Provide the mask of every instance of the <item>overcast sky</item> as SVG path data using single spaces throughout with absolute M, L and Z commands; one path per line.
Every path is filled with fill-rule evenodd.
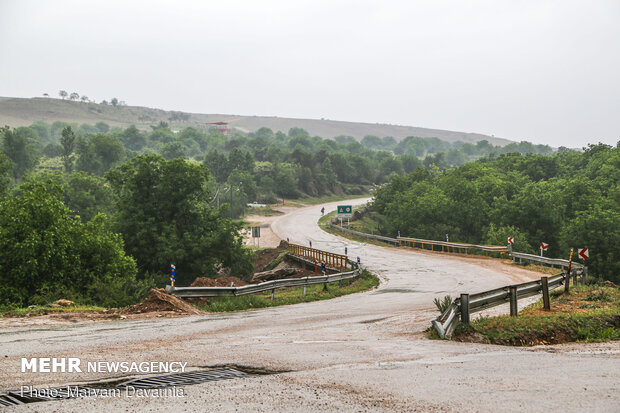
M 47 92 L 56 97 L 59 90 L 76 91 L 98 101 L 116 96 L 130 104 L 193 112 L 309 118 L 388 123 L 480 133 L 559 146 L 579 147 L 599 141 L 615 145 L 620 138 L 620 1 L 541 1 L 342 1 L 330 0 L 166 1 L 0 0 L 0 96 L 33 97 Z

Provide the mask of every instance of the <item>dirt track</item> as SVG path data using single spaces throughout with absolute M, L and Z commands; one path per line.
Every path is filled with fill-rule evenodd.
M 346 244 L 351 257 L 361 256 L 362 264 L 380 275 L 383 284 L 376 290 L 327 301 L 228 314 L 203 315 L 173 319 L 130 320 L 37 328 L 10 328 L 0 332 L 0 389 L 14 388 L 22 384 L 45 385 L 104 378 L 99 375 L 19 374 L 19 357 L 80 357 L 84 360 L 153 360 L 186 361 L 195 366 L 228 363 L 293 370 L 287 374 L 210 383 L 186 387 L 186 398 L 106 399 L 79 399 L 35 405 L 38 411 L 139 410 L 162 411 L 387 411 L 542 411 L 619 411 L 619 343 L 587 345 L 579 344 L 517 348 L 427 340 L 423 333 L 436 313 L 432 298 L 466 291 L 473 292 L 537 277 L 535 273 L 510 267 L 493 260 L 465 258 L 356 243 L 323 232 L 316 225 L 321 205 L 298 209 L 272 220 L 272 228 L 275 235 L 306 245 L 310 239 L 315 247 L 342 253 Z M 334 209 L 337 203 L 325 204 L 327 211 Z

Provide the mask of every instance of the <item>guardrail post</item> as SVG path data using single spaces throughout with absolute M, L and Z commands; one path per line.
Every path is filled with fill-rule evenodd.
M 303 287 L 303 296 L 307 295 L 306 294 L 306 284 L 304 284 Z M 306 281 L 307 283 L 307 280 Z
M 550 311 L 550 300 L 548 282 L 548 277 L 541 277 L 541 281 L 543 300 L 543 308 L 548 311 Z
M 469 294 L 461 294 L 460 297 L 460 305 L 461 321 L 466 324 L 469 324 L 470 320 L 469 307 Z
M 564 289 L 565 293 L 568 293 L 569 291 L 570 278 L 570 274 L 566 273 L 564 275 Z
M 509 287 L 510 295 L 510 315 L 512 316 L 516 316 L 518 315 L 517 296 L 517 287 L 515 286 L 511 286 Z
M 275 289 L 274 287 L 271 291 L 271 300 L 274 300 L 275 294 Z
M 577 273 L 576 269 L 572 269 L 573 282 L 573 286 L 576 286 L 577 284 Z
M 582 270 L 582 284 L 585 285 L 586 285 L 587 271 L 588 267 L 586 266 L 584 266 Z

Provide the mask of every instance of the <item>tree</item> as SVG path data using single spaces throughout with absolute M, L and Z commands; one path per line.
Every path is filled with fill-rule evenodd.
M 10 176 L 13 166 L 11 160 L 7 156 L 0 152 L 0 200 L 8 190 L 10 183 Z
M 600 276 L 616 283 L 620 282 L 620 212 L 609 205 L 600 204 L 591 206 L 588 210 L 579 212 L 576 217 L 567 223 L 562 230 L 560 238 L 560 248 L 565 251 L 575 248 L 574 259 L 579 259 L 577 255 L 577 248 L 588 248 L 590 257 L 586 263 L 589 268 L 590 275 Z
M 119 136 L 119 137 L 126 148 L 135 151 L 139 151 L 145 146 L 147 142 L 145 136 L 133 125 L 124 130 Z
M 368 148 L 370 148 L 377 149 L 382 147 L 383 143 L 382 139 L 376 136 L 371 135 L 367 135 L 361 140 L 361 144 Z
M 161 155 L 167 160 L 169 160 L 186 156 L 187 149 L 182 143 L 178 142 L 171 142 L 164 145 L 161 150 Z
M 112 167 L 125 159 L 125 150 L 121 142 L 116 136 L 112 135 L 97 134 L 78 139 L 76 150 L 78 157 L 76 166 L 77 170 L 99 175 L 102 175 Z
M 80 96 L 77 92 L 73 92 L 69 95 L 69 99 L 73 101 L 76 100 L 77 100 L 81 97 Z
M 100 121 L 95 124 L 95 128 L 99 131 L 99 133 L 105 134 L 109 132 L 110 128 L 110 127 L 107 123 Z
M 62 148 L 61 152 L 61 156 L 64 166 L 66 173 L 71 173 L 73 166 L 73 152 L 75 148 L 75 140 L 76 138 L 71 127 L 66 125 L 62 132 L 62 136 L 60 141 Z
M 204 164 L 215 178 L 216 182 L 221 183 L 226 181 L 231 171 L 230 166 L 227 159 L 225 155 L 214 149 L 207 153 L 204 160 Z
M 102 178 L 97 176 L 89 175 L 80 172 L 76 172 L 65 177 L 66 181 L 64 185 L 64 203 L 71 211 L 73 215 L 79 215 L 83 222 L 89 222 L 99 213 L 112 214 L 114 203 L 114 197 L 110 188 Z
M 119 100 L 115 97 L 111 99 L 110 102 L 113 105 L 111 106 L 117 107 L 117 106 L 119 102 Z
M 289 129 L 288 136 L 292 138 L 299 137 L 308 137 L 310 136 L 308 132 L 304 129 L 302 128 L 294 127 Z
M 102 105 L 108 105 L 108 101 L 107 100 L 103 100 L 99 103 Z
M 43 154 L 49 158 L 59 157 L 62 156 L 63 149 L 61 145 L 55 143 L 51 143 L 47 145 L 46 145 L 43 150 Z
M 226 218 L 227 205 L 217 210 L 209 206 L 211 193 L 208 187 L 209 173 L 205 166 L 191 164 L 180 158 L 167 161 L 158 155 L 141 155 L 108 172 L 105 176 L 118 198 L 115 219 L 117 230 L 123 234 L 128 252 L 136 258 L 141 274 L 167 272 L 171 262 L 177 267 L 177 279 L 180 285 L 188 285 L 197 276 L 214 276 L 219 265 L 231 268 L 234 275 L 243 276 L 252 273 L 251 252 L 244 247 L 239 232 L 242 225 Z
M 68 95 L 68 93 L 64 90 L 60 90 L 59 93 L 59 94 L 61 97 L 63 101 Z
M 89 100 L 88 96 L 84 95 L 83 94 L 80 98 L 81 101 L 85 103 L 89 101 Z
M 20 187 L 19 194 L 0 203 L 0 259 L 0 284 L 0 306 L 25 306 L 33 303 L 42 304 L 61 298 L 77 299 L 83 303 L 94 303 L 106 305 L 128 305 L 134 298 L 120 293 L 126 288 L 135 288 L 136 265 L 133 259 L 125 255 L 121 237 L 108 231 L 103 215 L 87 225 L 69 216 L 68 210 L 61 201 L 62 191 L 57 185 L 38 183 L 26 183 Z
M 28 143 L 26 137 L 14 130 L 11 130 L 8 126 L 0 129 L 0 133 L 3 133 L 2 150 L 4 153 L 13 163 L 13 176 L 16 180 L 20 178 L 37 164 L 38 160 L 37 149 Z

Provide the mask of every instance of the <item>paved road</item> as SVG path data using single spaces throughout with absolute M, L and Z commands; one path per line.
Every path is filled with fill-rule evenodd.
M 432 306 L 433 297 L 465 291 L 473 292 L 532 278 L 532 273 L 499 264 L 492 260 L 465 258 L 351 242 L 321 231 L 316 225 L 321 205 L 296 210 L 273 221 L 272 228 L 276 234 L 302 244 L 312 240 L 314 247 L 342 253 L 346 244 L 352 257 L 360 256 L 364 265 L 380 275 L 383 284 L 376 290 L 326 301 L 262 310 L 171 319 L 120 321 L 36 328 L 17 328 L 0 330 L 0 390 L 24 384 L 42 385 L 75 382 L 82 379 L 104 378 L 100 375 L 23 374 L 19 372 L 19 357 L 80 357 L 84 360 L 142 361 L 147 360 L 187 361 L 191 367 L 226 363 L 291 370 L 284 374 L 202 384 L 185 388 L 186 397 L 130 399 L 126 398 L 80 399 L 33 405 L 39 411 L 132 411 L 137 409 L 152 411 L 443 411 L 539 411 L 544 409 L 554 411 L 619 411 L 619 343 L 587 345 L 580 344 L 518 348 L 427 340 L 423 332 L 437 312 Z M 327 211 L 336 208 L 334 203 L 326 206 Z

